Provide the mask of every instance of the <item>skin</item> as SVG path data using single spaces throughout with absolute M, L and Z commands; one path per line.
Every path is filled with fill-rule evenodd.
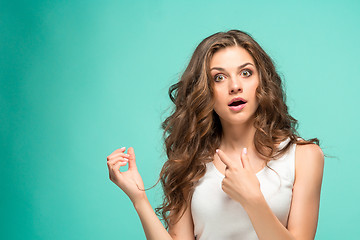
M 317 224 L 324 164 L 324 157 L 320 148 L 316 144 L 302 145 L 297 145 L 295 156 L 295 177 L 292 200 L 287 229 L 282 225 L 267 204 L 260 190 L 260 184 L 255 174 L 265 166 L 263 160 L 255 150 L 253 143 L 255 130 L 253 126 L 254 114 L 259 105 L 254 94 L 259 83 L 259 76 L 252 57 L 245 49 L 236 46 L 223 49 L 216 52 L 210 62 L 211 73 L 214 81 L 214 95 L 215 101 L 214 110 L 219 116 L 223 129 L 223 139 L 218 150 L 214 155 L 214 165 L 225 176 L 222 182 L 222 189 L 230 197 L 241 204 L 247 212 L 259 239 L 263 240 L 294 239 L 301 240 L 314 239 Z M 130 147 L 126 155 L 125 148 L 120 148 L 108 156 L 108 163 L 110 179 L 126 193 L 133 203 L 142 223 L 147 239 L 175 239 L 194 240 L 194 227 L 189 206 L 178 223 L 169 226 L 169 233 L 164 228 L 151 207 L 144 191 L 140 191 L 138 187 L 143 188 L 143 183 L 136 166 L 134 150 Z M 244 98 L 247 102 L 244 108 L 238 112 L 230 110 L 228 104 L 231 99 L 239 96 Z M 119 167 L 126 165 L 128 163 L 130 168 L 124 172 L 119 171 Z M 241 68 L 245 63 L 250 63 Z

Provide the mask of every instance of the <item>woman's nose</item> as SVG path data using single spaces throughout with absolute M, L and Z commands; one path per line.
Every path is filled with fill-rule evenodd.
M 239 93 L 237 92 L 242 92 L 242 88 L 241 84 L 239 80 L 235 78 L 232 78 L 230 85 L 229 91 L 230 89 L 230 94 Z

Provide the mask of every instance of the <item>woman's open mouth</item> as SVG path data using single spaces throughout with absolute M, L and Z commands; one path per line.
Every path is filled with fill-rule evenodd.
M 234 111 L 238 111 L 245 107 L 246 103 L 247 103 L 246 100 L 245 100 L 241 98 L 236 98 L 232 99 L 228 105 L 230 109 Z

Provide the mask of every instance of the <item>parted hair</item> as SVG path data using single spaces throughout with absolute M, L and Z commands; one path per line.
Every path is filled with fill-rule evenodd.
M 252 57 L 259 75 L 260 82 L 255 94 L 259 104 L 254 116 L 254 126 L 256 130 L 254 137 L 254 145 L 257 151 L 267 162 L 280 156 L 286 152 L 293 143 L 302 144 L 319 144 L 319 140 L 315 138 L 307 140 L 300 139 L 296 130 L 298 121 L 289 114 L 281 79 L 275 68 L 273 61 L 254 39 L 248 33 L 237 30 L 231 30 L 226 32 L 218 32 L 204 39 L 196 48 L 185 70 L 177 83 L 173 84 L 169 90 L 169 96 L 174 105 L 171 114 L 162 123 L 164 143 L 167 156 L 167 160 L 162 167 L 159 178 L 161 182 L 164 193 L 163 203 L 155 211 L 164 220 L 166 229 L 179 220 L 189 205 L 196 182 L 206 173 L 206 163 L 212 161 L 215 151 L 220 145 L 222 137 L 222 127 L 219 117 L 214 110 L 214 98 L 213 83 L 209 67 L 210 61 L 215 52 L 226 47 L 237 46 L 245 49 Z M 283 148 L 278 149 L 276 145 L 287 138 L 291 139 Z

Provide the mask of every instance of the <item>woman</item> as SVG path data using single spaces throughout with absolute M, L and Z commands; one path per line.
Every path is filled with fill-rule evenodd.
M 307 141 L 300 138 L 296 130 L 297 121 L 288 112 L 280 78 L 276 71 L 271 59 L 251 36 L 244 32 L 236 30 L 214 34 L 203 40 L 196 49 L 188 65 L 179 82 L 170 88 L 169 95 L 175 106 L 174 112 L 164 121 L 163 126 L 168 159 L 163 166 L 160 176 L 165 196 L 162 206 L 156 210 L 162 214 L 166 227 L 160 222 L 148 201 L 144 190 L 144 185 L 136 167 L 134 150 L 130 147 L 126 154 L 124 147 L 113 152 L 107 159 L 111 180 L 127 194 L 133 203 L 142 223 L 147 239 L 313 239 L 316 233 L 324 162 L 324 157 L 316 138 Z M 130 168 L 122 173 L 118 169 L 128 163 Z

